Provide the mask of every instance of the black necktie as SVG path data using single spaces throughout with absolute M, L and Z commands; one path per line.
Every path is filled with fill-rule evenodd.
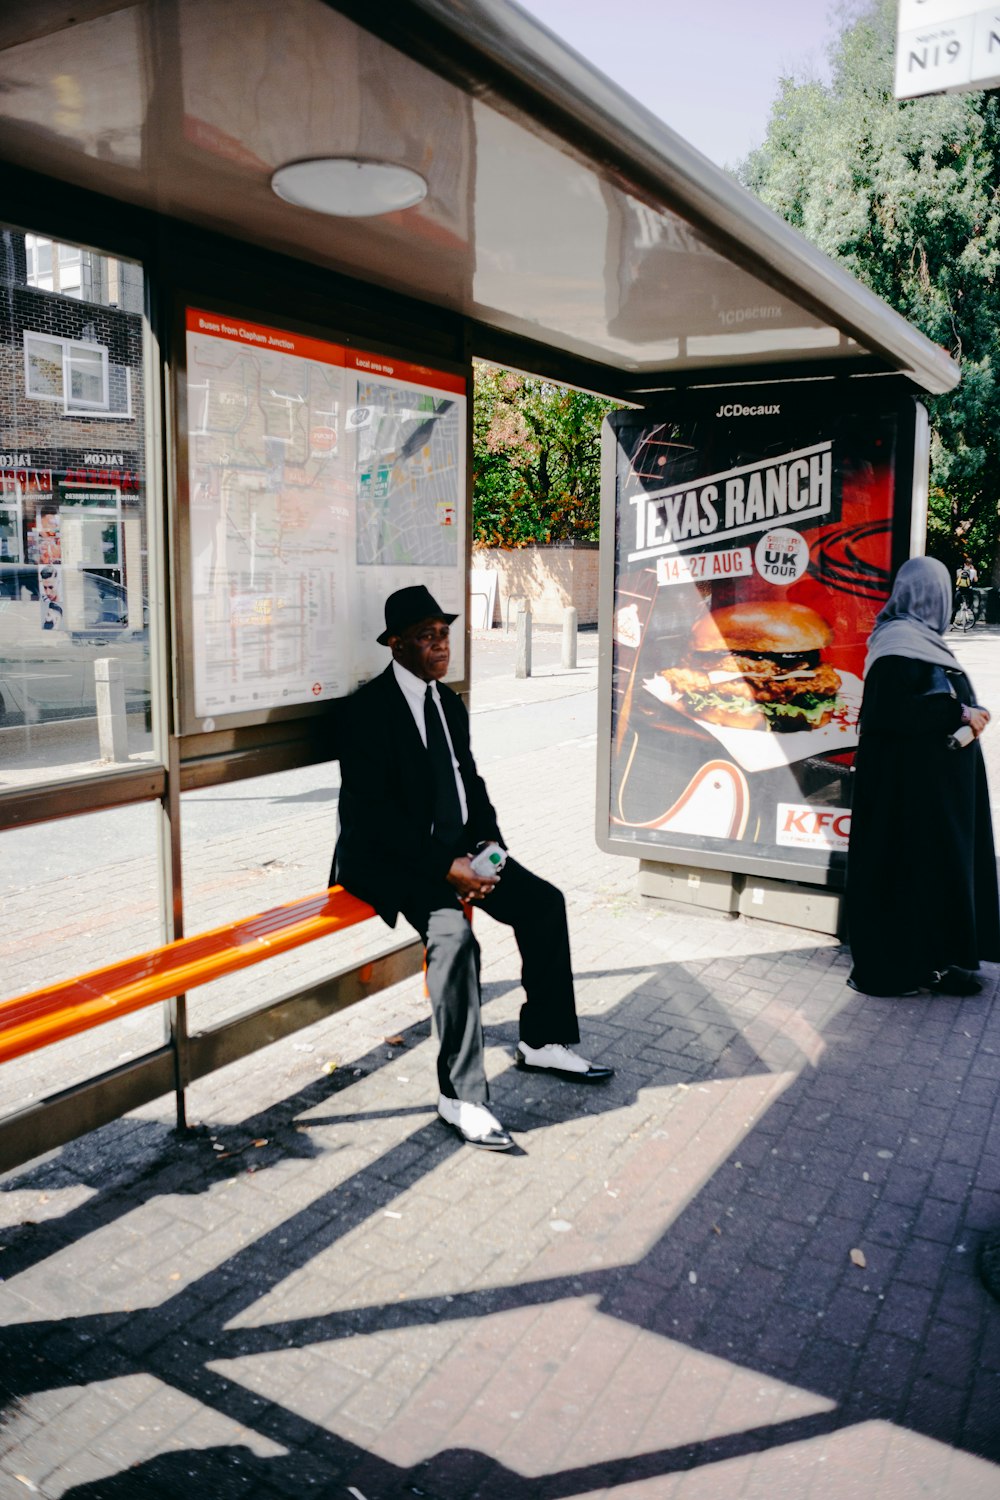
M 435 838 L 446 845 L 453 846 L 458 842 L 464 826 L 452 757 L 438 709 L 428 683 L 424 703 L 424 717 L 427 747 L 433 779 L 433 831 Z

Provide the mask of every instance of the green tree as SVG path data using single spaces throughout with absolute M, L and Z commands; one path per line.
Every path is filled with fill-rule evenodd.
M 600 483 L 600 429 L 603 416 L 617 403 L 482 362 L 475 365 L 473 525 L 478 546 L 520 547 L 538 543 L 599 539 Z
M 984 91 L 903 101 L 893 99 L 896 0 L 872 0 L 848 19 L 832 51 L 832 83 L 782 81 L 764 144 L 741 165 L 740 176 L 745 185 L 962 363 L 962 381 L 957 391 L 928 401 L 932 426 L 932 488 L 927 547 L 953 568 L 963 552 L 1000 585 L 1000 549 L 997 518 L 1000 493 L 1000 426 L 996 419 L 1000 318 L 997 277 L 1000 254 L 1000 110 L 997 94 Z

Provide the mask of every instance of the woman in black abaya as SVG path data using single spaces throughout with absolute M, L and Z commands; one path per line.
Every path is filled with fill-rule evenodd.
M 942 637 L 951 615 L 951 586 L 947 569 L 937 560 L 915 557 L 901 566 L 889 601 L 878 616 L 869 642 L 854 780 L 852 826 L 847 871 L 847 914 L 854 965 L 849 984 L 870 995 L 900 995 L 926 988 L 942 994 L 971 995 L 983 987 L 975 973 L 981 960 L 1000 960 L 1000 907 L 985 766 L 978 740 L 991 715 L 976 704 L 970 682 Z M 950 741 L 964 727 L 968 745 L 951 749 Z

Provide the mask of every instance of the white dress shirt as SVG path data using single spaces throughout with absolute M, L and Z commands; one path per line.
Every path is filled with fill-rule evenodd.
M 422 741 L 426 748 L 426 734 L 424 718 L 425 695 L 428 684 L 404 667 L 394 659 L 391 664 L 397 682 L 411 711 Z M 431 682 L 432 697 L 443 726 L 446 740 L 450 751 L 463 823 L 468 819 L 468 804 L 463 779 L 460 771 L 436 684 Z

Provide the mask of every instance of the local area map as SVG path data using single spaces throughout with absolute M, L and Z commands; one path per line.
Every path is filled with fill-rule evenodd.
M 348 418 L 357 432 L 357 560 L 359 564 L 454 566 L 458 555 L 457 503 L 459 490 L 460 403 L 444 395 L 440 397 L 359 381 L 356 406 Z
M 192 608 L 193 713 L 203 724 L 220 716 L 319 700 L 345 693 L 374 668 L 357 625 L 380 610 L 386 593 L 406 583 L 424 581 L 447 593 L 459 593 L 458 511 L 463 464 L 464 398 L 346 368 L 342 359 L 363 357 L 332 344 L 188 310 L 187 380 Z

